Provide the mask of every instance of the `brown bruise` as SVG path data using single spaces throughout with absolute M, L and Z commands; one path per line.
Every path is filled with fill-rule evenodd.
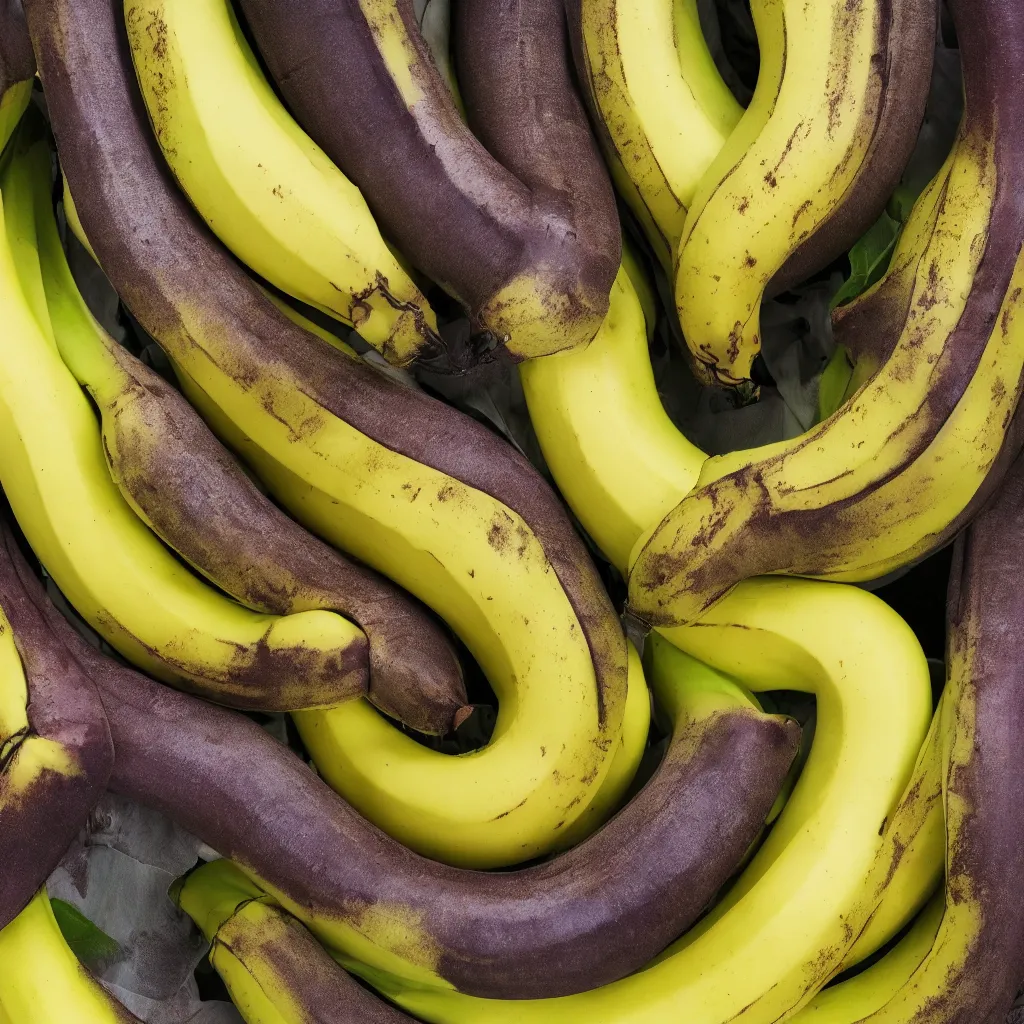
M 63 857 L 106 788 L 114 761 L 114 752 L 105 714 L 96 688 L 40 614 L 35 598 L 42 594 L 37 582 L 35 596 L 30 596 L 21 579 L 28 570 L 8 528 L 0 522 L 0 603 L 12 627 L 28 685 L 28 732 L 7 746 L 0 771 L 0 929 L 7 925 L 25 907 Z M 22 760 L 44 744 L 57 747 L 69 770 L 42 769 L 25 788 L 16 788 L 12 778 Z
M 418 99 L 408 107 L 378 50 L 374 29 L 357 0 L 243 0 L 242 8 L 273 77 L 301 124 L 364 194 L 385 235 L 393 239 L 414 264 L 458 299 L 468 309 L 477 329 L 493 332 L 499 341 L 521 313 L 507 307 L 508 286 L 517 281 L 530 281 L 545 311 L 543 338 L 519 349 L 515 333 L 507 345 L 520 359 L 589 343 L 603 320 L 618 263 L 618 224 L 611 190 L 570 77 L 561 0 L 529 0 L 504 16 L 498 3 L 455 4 L 456 29 L 467 49 L 466 101 L 472 128 L 480 132 L 483 143 L 465 126 L 417 28 L 410 0 L 365 0 L 374 22 L 398 19 L 414 50 L 408 76 Z M 505 46 L 514 45 L 518 60 L 495 66 Z M 526 176 L 521 169 L 531 162 L 542 171 Z M 386 147 L 370 142 L 386 138 Z
M 48 106 L 65 173 L 85 230 L 109 279 L 138 320 L 173 359 L 194 348 L 208 353 L 245 388 L 256 388 L 261 380 L 285 381 L 379 444 L 490 495 L 522 517 L 536 534 L 581 624 L 592 655 L 602 719 L 621 713 L 626 687 L 626 645 L 619 621 L 588 555 L 556 495 L 528 461 L 490 430 L 445 404 L 399 384 L 362 361 L 349 358 L 293 324 L 258 289 L 201 222 L 173 183 L 151 136 L 115 0 L 27 0 L 26 12 L 47 90 Z
M 100 689 L 114 738 L 116 765 L 111 788 L 167 814 L 237 864 L 311 926 L 346 923 L 372 941 L 445 978 L 461 991 L 496 998 L 544 997 L 579 991 L 607 983 L 640 967 L 694 920 L 738 865 L 758 833 L 785 779 L 800 742 L 796 723 L 747 709 L 718 713 L 700 727 L 680 730 L 655 778 L 617 817 L 573 850 L 539 866 L 515 872 L 479 872 L 449 867 L 412 853 L 359 816 L 292 753 L 246 717 L 159 685 L 94 651 L 52 610 L 53 625 Z
M 97 395 L 104 417 L 104 431 L 113 437 L 106 451 L 116 481 L 161 539 L 224 591 L 254 610 L 283 615 L 317 608 L 341 613 L 359 625 L 367 636 L 347 650 L 338 686 L 320 696 L 325 704 L 365 694 L 369 669 L 369 698 L 382 710 L 422 733 L 445 734 L 468 699 L 457 656 L 441 629 L 413 599 L 375 572 L 348 559 L 298 526 L 259 491 L 179 392 L 120 346 L 110 342 L 107 350 L 125 378 L 117 396 Z

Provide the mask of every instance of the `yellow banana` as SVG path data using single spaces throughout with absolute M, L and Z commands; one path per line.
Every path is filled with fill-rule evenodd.
M 79 963 L 61 934 L 45 891 L 41 890 L 24 911 L 0 932 L 0 963 L 4 964 L 0 977 L 0 1008 L 12 1024 L 138 1024 L 138 1020 L 99 986 Z
M 698 184 L 742 116 L 742 109 L 719 75 L 701 31 L 695 0 L 651 0 L 642 4 L 620 0 L 572 0 L 569 11 L 581 75 L 599 126 L 599 137 L 618 188 L 638 218 L 655 252 L 668 271 Z
M 280 708 L 334 702 L 339 679 L 337 655 L 350 640 L 352 625 L 330 613 L 314 611 L 281 618 L 253 613 L 220 595 L 187 571 L 135 516 L 110 479 L 102 451 L 99 428 L 88 401 L 44 333 L 21 287 L 9 246 L 0 246 L 0 288 L 6 319 L 0 373 L 0 430 L 6 440 L 0 452 L 0 481 L 29 542 L 75 608 L 122 654 L 160 676 L 229 702 Z M 36 184 L 44 196 L 49 190 L 49 151 L 39 142 L 25 154 L 37 173 Z M 35 314 L 50 322 L 46 307 Z M 11 196 L 4 194 L 5 219 Z
M 360 192 L 291 118 L 265 77 L 238 24 L 229 0 L 125 0 L 125 18 L 139 80 L 159 145 L 182 188 L 216 234 L 254 271 L 287 293 L 351 325 L 394 364 L 402 366 L 437 343 L 436 320 L 424 296 L 387 247 Z
M 359 967 L 359 973 L 409 1012 L 445 1024 L 493 1024 L 600 1021 L 604 1024 L 660 1024 L 674 1018 L 693 1024 L 719 1024 L 726 1020 L 755 1024 L 773 1023 L 808 999 L 834 974 L 873 907 L 863 882 L 877 861 L 891 855 L 883 834 L 912 774 L 931 714 L 931 691 L 924 656 L 908 627 L 878 599 L 861 590 L 809 581 L 765 579 L 746 582 L 695 626 L 661 632 L 676 645 L 754 690 L 801 689 L 816 693 L 818 714 L 814 746 L 797 786 L 761 849 L 712 912 L 646 970 L 601 989 L 559 999 L 512 1002 L 487 1001 L 428 990 Z

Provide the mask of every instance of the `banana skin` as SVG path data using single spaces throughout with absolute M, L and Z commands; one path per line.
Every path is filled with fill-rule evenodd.
M 271 73 L 302 126 L 363 192 L 381 228 L 419 268 L 453 295 L 468 310 L 473 326 L 520 360 L 587 344 L 601 326 L 620 256 L 619 228 L 613 192 L 571 77 L 566 24 L 561 4 L 550 0 L 526 0 L 513 6 L 494 0 L 455 5 L 453 12 L 460 85 L 470 126 L 464 123 L 417 27 L 411 0 L 248 0 L 240 5 Z M 404 153 L 402 160 L 391 159 L 388 148 L 365 144 L 369 137 L 383 137 Z M 344 89 L 324 88 L 330 82 L 346 82 Z
M 9 527 L 0 522 L 0 858 L 5 866 L 0 877 L 0 929 L 15 919 L 62 858 L 106 788 L 114 761 L 114 751 L 101 700 L 92 682 L 52 632 L 20 578 L 26 568 Z
M 2 151 L 15 129 L 30 100 L 35 73 L 35 62 L 20 0 L 0 0 L 0 151 Z
M 888 359 L 834 415 L 797 439 L 707 460 L 694 490 L 635 547 L 632 557 L 629 604 L 639 618 L 659 625 L 694 621 L 741 578 L 766 573 L 802 574 L 847 581 L 871 580 L 927 555 L 956 534 L 1012 462 L 1022 440 L 1017 407 L 1024 368 L 1024 334 L 1019 317 L 1024 293 L 1024 148 L 1013 126 L 1024 114 L 1024 75 L 992 75 L 992 66 L 1021 69 L 1021 56 L 1014 43 L 1024 31 L 1024 12 L 1013 6 L 953 4 L 966 82 L 966 115 L 932 228 L 914 229 L 923 249 L 906 318 Z M 914 215 L 930 221 L 933 212 L 922 202 Z

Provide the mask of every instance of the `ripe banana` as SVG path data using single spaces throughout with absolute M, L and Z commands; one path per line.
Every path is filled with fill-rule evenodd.
M 2 151 L 15 129 L 30 101 L 35 72 L 35 62 L 21 6 L 19 0 L 0 0 L 0 151 Z
M 604 154 L 617 186 L 639 220 L 651 246 L 666 270 L 671 273 L 673 253 L 682 235 L 687 212 L 701 179 L 744 113 L 719 74 L 701 31 L 695 0 L 651 0 L 642 4 L 623 0 L 570 0 L 567 9 L 579 77 L 584 87 Z
M 931 709 L 931 690 L 924 655 L 909 628 L 877 598 L 862 590 L 808 580 L 748 580 L 697 625 L 662 632 L 673 644 L 755 691 L 801 688 L 817 696 L 817 728 L 809 759 L 788 803 L 750 864 L 707 916 L 642 972 L 602 988 L 561 999 L 506 1002 L 475 999 L 398 980 L 382 971 L 352 967 L 409 1013 L 445 1024 L 579 1023 L 657 1024 L 676 1019 L 692 1024 L 719 1024 L 727 1020 L 753 1024 L 773 1023 L 811 997 L 836 971 L 874 906 L 864 881 L 877 862 L 893 856 L 884 828 L 897 811 L 927 730 Z
M 697 368 L 706 380 L 736 387 L 747 383 L 760 346 L 760 303 L 766 289 L 788 287 L 843 253 L 878 216 L 897 183 L 918 136 L 930 84 L 937 10 L 936 0 L 908 0 L 805 4 L 799 0 L 756 0 L 752 9 L 762 55 L 755 97 L 738 125 L 708 169 L 689 208 L 675 260 L 675 298 L 682 328 Z
M 948 673 L 942 731 L 943 783 L 947 839 L 945 912 L 932 948 L 917 971 L 884 1006 L 867 1019 L 874 1023 L 952 1024 L 1004 1019 L 1020 986 L 1021 965 L 1024 960 L 1024 913 L 1014 894 L 1024 866 L 1024 774 L 1016 757 L 1007 756 L 1024 725 L 1018 624 L 1024 611 L 1024 589 L 1021 584 L 1024 549 L 1019 538 L 1019 524 L 1024 505 L 1024 461 L 1018 459 L 996 496 L 957 542 L 948 595 Z
M 630 551 L 642 533 L 661 520 L 694 486 L 706 456 L 683 436 L 666 415 L 656 389 L 644 327 L 644 315 L 628 273 L 621 269 L 611 292 L 609 314 L 588 348 L 529 361 L 519 367 L 529 413 L 546 461 L 562 495 L 598 547 L 621 572 L 627 573 Z
M 634 970 L 696 916 L 728 876 L 762 826 L 800 742 L 794 722 L 762 713 L 748 701 L 739 701 L 719 679 L 674 680 L 675 739 L 669 755 L 652 782 L 609 824 L 571 851 L 527 870 L 497 873 L 465 871 L 423 859 L 381 833 L 336 796 L 300 759 L 245 717 L 151 682 L 78 643 L 74 651 L 99 686 L 118 756 L 110 788 L 165 813 L 230 859 L 339 955 L 430 985 L 509 999 L 585 989 Z
M 619 260 L 619 226 L 612 188 L 570 74 L 566 22 L 561 4 L 547 0 L 480 0 L 452 7 L 458 76 L 469 124 L 464 123 L 417 27 L 411 0 L 246 0 L 240 5 L 272 75 L 302 126 L 362 191 L 384 232 L 422 270 L 465 306 L 473 328 L 520 360 L 587 344 L 600 327 Z M 367 145 L 370 138 L 387 138 L 388 146 Z
M 0 523 L 0 855 L 5 869 L 0 877 L 0 928 L 17 916 L 60 861 L 105 790 L 113 765 L 114 753 L 105 715 L 94 685 L 47 626 L 19 578 L 26 569 L 7 526 Z
M 281 618 L 253 613 L 218 594 L 187 571 L 138 519 L 112 483 L 103 455 L 99 429 L 88 401 L 38 323 L 50 321 L 48 311 L 30 308 L 30 299 L 23 293 L 9 245 L 0 245 L 0 291 L 7 327 L 0 342 L 0 433 L 6 440 L 0 451 L 0 482 L 32 547 L 75 608 L 121 653 L 164 678 L 227 702 L 269 709 L 332 704 L 351 691 L 342 654 L 349 645 L 356 627 L 330 612 L 312 611 Z M 49 191 L 49 151 L 44 142 L 36 142 L 24 154 L 44 195 Z M 5 190 L 3 221 L 12 198 Z
M 0 1011 L 13 1024 L 140 1024 L 139 1020 L 102 989 L 79 963 L 61 934 L 45 891 L 41 890 L 18 917 L 0 931 L 0 961 L 4 966 L 0 979 Z
M 600 790 L 621 734 L 627 686 L 627 647 L 617 616 L 559 501 L 536 471 L 507 444 L 475 421 L 328 345 L 296 326 L 259 291 L 195 216 L 163 170 L 139 111 L 130 59 L 120 44 L 114 0 L 30 0 L 26 9 L 64 167 L 82 223 L 106 273 L 132 312 L 247 443 L 243 457 L 255 465 L 281 503 L 324 538 L 382 572 L 434 608 L 464 640 L 485 671 L 501 702 L 495 738 L 486 749 L 460 759 L 434 754 L 416 777 L 415 801 L 441 825 L 430 838 L 432 848 L 447 848 L 463 863 L 498 867 L 548 851 Z M 418 746 L 409 736 L 397 738 L 407 752 Z
M 944 192 L 938 197 L 934 229 L 917 232 L 923 243 L 909 307 L 898 340 L 882 366 L 836 414 L 797 439 L 707 460 L 695 489 L 633 549 L 629 606 L 639 618 L 661 626 L 694 621 L 740 578 L 778 571 L 854 581 L 877 578 L 921 557 L 950 539 L 998 480 L 1024 439 L 1013 422 L 1024 366 L 1024 327 L 1019 318 L 1024 290 L 1024 150 L 1019 134 L 1006 127 L 1024 107 L 1024 74 L 989 75 L 990 62 L 1024 71 L 1016 41 L 1024 31 L 1024 8 L 994 2 L 982 4 L 952 3 L 967 83 L 965 120 Z M 926 200 L 911 217 L 933 217 Z
M 360 192 L 294 122 L 264 76 L 235 18 L 230 0 L 124 0 L 125 19 L 139 81 L 160 147 L 181 187 L 218 237 L 254 271 L 287 293 L 355 327 L 359 334 L 396 365 L 405 365 L 419 355 L 437 355 L 440 344 L 435 317 L 425 298 L 386 246 Z
M 402 592 L 370 570 L 354 564 L 297 526 L 257 489 L 179 393 L 107 335 L 89 313 L 64 256 L 50 203 L 39 203 L 39 234 L 44 283 L 62 359 L 90 394 L 101 415 L 104 454 L 114 480 L 126 502 L 161 539 L 220 588 L 250 609 L 282 615 L 319 608 L 339 613 L 356 622 L 347 652 L 355 664 L 368 660 L 370 699 L 389 715 L 424 733 L 445 734 L 468 701 L 457 657 L 438 626 Z M 365 672 L 349 673 L 352 698 L 365 693 Z

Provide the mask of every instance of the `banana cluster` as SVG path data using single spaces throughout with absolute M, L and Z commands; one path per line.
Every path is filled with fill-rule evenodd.
M 1024 620 L 1024 421 L 1016 414 L 1024 379 L 1024 7 L 1004 0 L 751 0 L 760 67 L 747 104 L 704 4 L 675 0 L 0 0 L 0 1024 L 136 1021 L 77 959 L 52 910 L 45 885 L 107 790 L 162 812 L 216 853 L 168 894 L 209 941 L 209 960 L 247 1024 L 666 1024 L 1000 1024 L 1024 979 L 1024 769 L 1020 623 Z M 760 360 L 762 303 L 832 271 L 885 210 L 916 148 L 944 9 L 960 50 L 966 103 L 956 143 L 902 224 L 885 271 L 831 316 L 837 349 L 822 379 L 819 422 L 794 439 L 710 457 L 680 431 L 660 400 L 650 345 L 680 342 L 696 384 L 745 404 L 770 382 Z M 905 568 L 954 539 L 945 684 L 938 688 L 917 636 L 892 608 L 859 584 Z M 440 374 L 521 386 L 544 472 L 489 427 L 430 393 Z M 116 291 L 118 323 L 99 317 L 86 278 Z M 289 714 L 287 745 L 257 724 L 265 712 Z

